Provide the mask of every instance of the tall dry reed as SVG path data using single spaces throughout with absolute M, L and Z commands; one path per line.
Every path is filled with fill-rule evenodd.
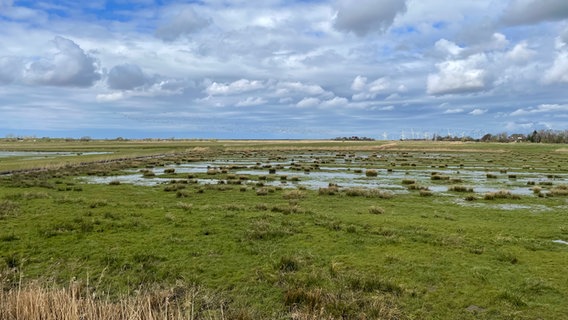
M 9 289 L 0 290 L 0 319 L 9 320 L 77 320 L 81 319 L 112 320 L 197 319 L 226 319 L 222 306 L 217 302 L 215 308 L 210 304 L 207 297 L 199 297 L 199 290 L 194 288 L 179 290 L 174 289 L 166 290 L 155 290 L 116 300 L 112 300 L 107 297 L 97 298 L 85 292 L 85 288 L 79 284 L 71 283 L 67 288 L 49 288 L 35 283 Z

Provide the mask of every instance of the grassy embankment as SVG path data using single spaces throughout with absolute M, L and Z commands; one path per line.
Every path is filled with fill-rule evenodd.
M 3 177 L 0 186 L 0 281 L 0 318 L 61 306 L 66 314 L 123 314 L 125 318 L 170 314 L 171 318 L 235 319 L 278 318 L 313 319 L 317 318 L 454 319 L 562 319 L 568 312 L 568 276 L 565 272 L 568 247 L 552 240 L 568 240 L 567 199 L 557 176 L 567 172 L 567 154 L 550 145 L 389 143 L 265 142 L 257 145 L 246 141 L 178 143 L 172 148 L 159 143 L 121 148 L 119 143 L 102 149 L 103 141 L 92 151 L 109 151 L 131 155 L 168 153 L 164 158 L 133 161 L 122 165 L 106 163 L 85 167 L 62 166 L 59 170 Z M 282 180 L 291 167 L 280 168 L 275 176 L 241 177 L 228 168 L 213 173 L 169 174 L 174 183 L 149 187 L 120 184 L 105 185 L 85 184 L 75 177 L 85 175 L 111 175 L 129 166 L 149 170 L 155 166 L 214 158 L 239 159 L 288 159 L 285 150 L 297 157 L 299 151 L 311 157 L 300 164 L 313 172 L 331 160 L 317 160 L 324 150 L 334 150 L 335 157 L 354 170 L 378 170 L 379 178 L 389 170 L 408 172 L 401 185 L 412 185 L 413 170 L 441 171 L 454 168 L 451 178 L 430 181 L 432 186 L 460 180 L 459 171 L 478 166 L 495 175 L 487 179 L 511 179 L 506 172 L 542 172 L 544 180 L 535 182 L 541 196 L 491 197 L 451 192 L 446 194 L 426 193 L 417 185 L 407 194 L 331 186 L 320 190 L 290 189 L 263 185 L 263 180 Z M 28 150 L 86 151 L 77 147 L 46 146 Z M 198 185 L 195 178 L 219 178 L 224 184 Z M 472 181 L 459 181 L 466 186 Z

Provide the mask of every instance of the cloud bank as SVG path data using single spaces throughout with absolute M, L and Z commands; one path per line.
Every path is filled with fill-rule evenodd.
M 564 129 L 568 127 L 566 86 L 568 79 L 568 2 L 556 0 L 455 1 L 347 0 L 249 2 L 233 0 L 190 2 L 122 1 L 118 2 L 0 1 L 0 117 L 11 120 L 0 123 L 0 134 L 79 135 L 89 132 L 103 136 L 161 136 L 248 138 L 324 138 L 355 135 L 396 138 L 404 131 L 445 134 L 448 130 L 473 135 L 504 130 Z

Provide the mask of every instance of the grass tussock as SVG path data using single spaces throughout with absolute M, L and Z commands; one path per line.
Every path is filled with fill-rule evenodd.
M 512 194 L 510 191 L 506 190 L 499 190 L 499 191 L 487 193 L 484 196 L 484 200 L 506 199 L 509 199 L 516 200 L 520 199 L 520 196 Z
M 511 290 L 506 290 L 497 295 L 497 298 L 510 304 L 517 307 L 523 307 L 527 305 L 522 296 L 515 292 L 509 291 Z
M 193 210 L 193 205 L 192 203 L 182 202 L 181 201 L 176 204 L 176 207 L 183 210 L 184 211 L 189 212 Z
M 147 178 L 151 178 L 156 176 L 156 174 L 151 170 L 144 170 L 142 171 L 143 177 Z
M 294 230 L 291 229 L 285 226 L 276 224 L 267 219 L 262 219 L 252 223 L 250 227 L 245 234 L 245 238 L 252 241 L 261 240 L 267 241 L 277 239 L 294 234 Z
M 304 193 L 302 191 L 298 190 L 291 190 L 289 191 L 288 191 L 283 194 L 283 198 L 288 200 L 295 199 L 301 199 L 304 197 Z
M 558 185 L 550 190 L 550 195 L 555 196 L 568 196 L 568 185 Z
M 431 180 L 434 181 L 448 181 L 450 180 L 450 176 L 445 175 L 435 172 L 434 171 L 431 175 Z
M 448 191 L 459 192 L 472 192 L 475 190 L 471 187 L 460 185 L 453 185 L 455 186 L 450 186 L 448 189 Z
M 351 292 L 329 292 L 321 288 L 294 287 L 288 289 L 285 293 L 284 302 L 290 309 L 292 320 L 331 319 L 405 319 L 404 314 L 396 304 L 393 298 L 387 295 L 379 294 L 369 296 L 359 292 L 355 293 Z
M 300 268 L 300 260 L 295 256 L 283 256 L 277 265 L 277 269 L 282 272 L 294 272 L 299 270 Z
M 374 189 L 360 188 L 354 187 L 356 188 L 351 188 L 345 189 L 345 195 L 352 197 L 358 197 L 356 196 L 371 198 L 391 199 L 394 196 L 392 192 L 390 192 L 378 189 Z
M 264 196 L 268 195 L 269 191 L 269 189 L 267 188 L 260 188 L 256 190 L 256 195 L 260 196 Z
M 318 194 L 321 195 L 335 195 L 339 193 L 339 187 L 336 185 L 331 184 L 327 187 L 321 188 L 318 189 Z
M 1 201 L 0 202 L 0 219 L 9 216 L 17 214 L 19 210 L 19 204 L 16 202 L 9 200 L 3 200 Z
M 378 175 L 378 174 L 377 170 L 371 169 L 365 171 L 365 175 L 368 177 L 377 177 Z
M 377 206 L 371 206 L 368 210 L 369 213 L 372 214 L 384 214 L 385 212 L 386 211 L 382 208 Z

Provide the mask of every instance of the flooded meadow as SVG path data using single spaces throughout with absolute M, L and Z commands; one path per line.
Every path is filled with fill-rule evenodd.
M 227 155 L 214 159 L 172 163 L 157 163 L 149 168 L 124 170 L 123 174 L 103 177 L 98 176 L 83 178 L 89 183 L 105 184 L 115 182 L 149 186 L 179 182 L 184 179 L 200 184 L 234 184 L 267 186 L 316 190 L 332 186 L 343 188 L 365 188 L 389 190 L 397 194 L 406 194 L 417 190 L 430 191 L 435 194 L 453 196 L 463 193 L 470 193 L 480 195 L 505 190 L 514 195 L 535 197 L 544 196 L 555 186 L 568 184 L 568 174 L 565 170 L 567 161 L 559 162 L 559 166 L 553 169 L 522 163 L 509 162 L 496 156 L 490 160 L 486 158 L 477 160 L 475 154 L 447 153 L 359 153 L 343 154 L 333 153 L 277 154 L 263 153 Z
M 342 143 L 338 142 L 240 141 L 217 142 L 181 141 L 172 146 L 158 142 L 122 145 L 118 142 L 109 149 L 91 147 L 87 150 L 114 153 L 83 159 L 72 147 L 62 150 L 76 156 L 29 154 L 0 158 L 0 166 L 27 157 L 48 157 L 0 176 L 0 289 L 14 294 L 54 287 L 77 290 L 105 303 L 120 303 L 132 298 L 157 299 L 195 319 L 226 318 L 253 319 L 561 319 L 568 311 L 568 279 L 565 271 L 568 234 L 568 152 L 553 145 L 405 142 Z

